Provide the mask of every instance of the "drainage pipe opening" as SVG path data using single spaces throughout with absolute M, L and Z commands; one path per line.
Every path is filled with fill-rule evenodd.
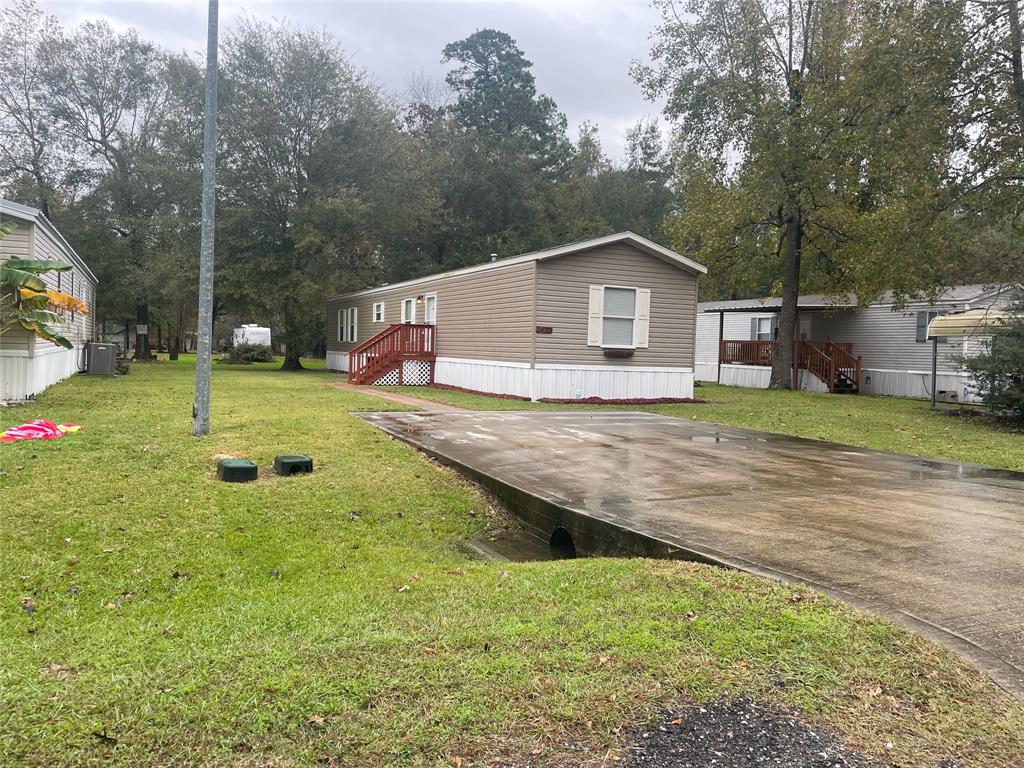
M 552 553 L 557 559 L 569 559 L 576 558 L 577 554 L 575 545 L 571 535 L 567 529 L 563 527 L 556 527 L 553 532 L 549 542 Z

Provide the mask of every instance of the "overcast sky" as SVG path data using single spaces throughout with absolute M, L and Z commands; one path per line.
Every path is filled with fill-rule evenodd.
M 447 68 L 440 63 L 442 46 L 487 26 L 510 33 L 533 63 L 539 91 L 553 97 L 568 119 L 573 137 L 579 124 L 588 119 L 599 126 L 605 151 L 614 158 L 621 159 L 624 131 L 641 118 L 658 116 L 661 106 L 645 101 L 627 72 L 633 59 L 647 60 L 650 35 L 658 21 L 658 14 L 645 1 L 564 0 L 560 2 L 436 2 L 429 0 L 386 0 L 375 2 L 343 2 L 336 0 L 221 0 L 220 9 L 222 30 L 244 13 L 261 18 L 286 18 L 296 24 L 326 29 L 337 38 L 357 65 L 363 67 L 387 90 L 399 96 L 406 92 L 411 74 L 422 73 L 442 80 Z M 206 3 L 202 0 L 43 0 L 42 5 L 68 27 L 87 19 L 105 19 L 118 30 L 134 26 L 143 36 L 173 50 L 205 51 Z

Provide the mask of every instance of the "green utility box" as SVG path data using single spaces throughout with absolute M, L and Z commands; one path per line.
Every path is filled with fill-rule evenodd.
M 275 472 L 279 475 L 288 476 L 292 475 L 310 473 L 313 471 L 313 465 L 311 457 L 304 455 L 277 455 L 274 464 Z
M 258 471 L 257 465 L 251 461 L 243 459 L 222 459 L 218 461 L 217 474 L 218 479 L 227 482 L 248 482 L 256 480 Z

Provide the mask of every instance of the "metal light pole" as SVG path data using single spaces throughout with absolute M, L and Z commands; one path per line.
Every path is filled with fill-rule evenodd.
M 217 99 L 218 17 L 218 0 L 209 0 L 208 31 L 202 187 L 202 204 L 196 377 L 192 433 L 195 437 L 209 434 L 212 343 L 214 251 L 215 183 L 217 136 L 216 131 Z

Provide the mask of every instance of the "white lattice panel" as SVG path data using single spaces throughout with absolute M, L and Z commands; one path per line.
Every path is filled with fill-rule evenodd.
M 412 386 L 424 386 L 432 384 L 429 361 L 421 360 L 410 360 L 403 363 L 402 384 Z M 375 381 L 374 385 L 387 386 L 394 386 L 399 385 L 399 373 L 397 367 Z
M 399 384 L 399 375 L 397 367 L 374 382 L 374 385 L 383 386 L 394 386 Z

